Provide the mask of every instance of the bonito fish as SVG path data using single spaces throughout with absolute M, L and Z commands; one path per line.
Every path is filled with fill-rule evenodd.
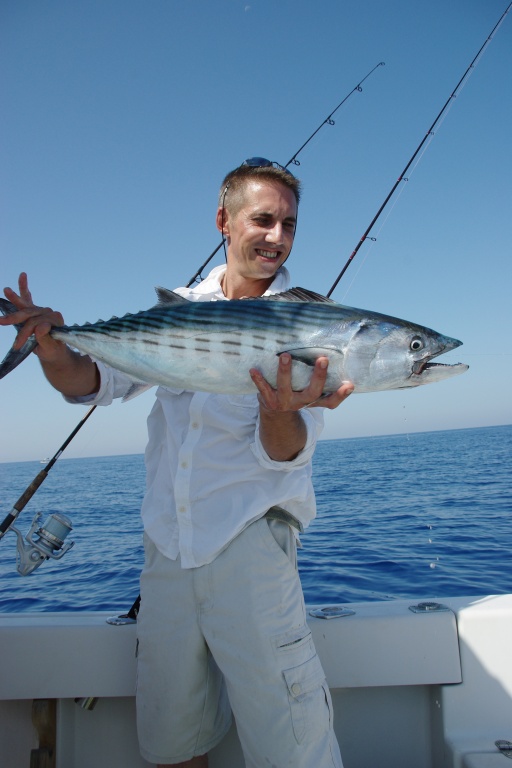
M 149 310 L 91 324 L 55 327 L 50 332 L 52 337 L 129 375 L 135 381 L 130 396 L 149 385 L 159 385 L 188 390 L 232 394 L 252 393 L 256 391 L 249 375 L 249 368 L 258 368 L 271 385 L 275 386 L 279 355 L 287 351 L 292 357 L 292 385 L 294 390 L 302 390 L 308 385 L 316 358 L 326 356 L 329 360 L 325 392 L 335 391 L 343 381 L 351 381 L 358 393 L 411 387 L 443 380 L 467 370 L 466 364 L 443 365 L 432 363 L 432 359 L 459 346 L 461 342 L 414 323 L 373 312 L 340 305 L 320 295 L 298 288 L 274 296 L 226 301 L 191 302 L 166 289 L 157 288 L 158 304 Z M 37 345 L 32 336 L 20 350 L 10 350 L 0 366 L 0 379 L 17 366 Z M 5 315 L 17 310 L 9 301 L 0 298 L 0 311 Z

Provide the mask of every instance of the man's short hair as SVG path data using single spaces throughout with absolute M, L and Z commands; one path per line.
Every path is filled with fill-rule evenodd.
M 300 201 L 301 193 L 301 181 L 283 167 L 274 165 L 262 166 L 255 166 L 243 164 L 228 173 L 222 183 L 219 195 L 219 207 L 225 207 L 231 216 L 235 216 L 243 206 L 245 187 L 249 181 L 263 181 L 282 184 L 293 192 L 298 206 Z

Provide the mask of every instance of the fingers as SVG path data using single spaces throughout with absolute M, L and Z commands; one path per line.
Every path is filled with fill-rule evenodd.
M 354 385 L 350 382 L 344 382 L 342 386 L 335 392 L 328 395 L 323 396 L 313 403 L 310 404 L 310 407 L 316 407 L 318 406 L 330 409 L 335 409 L 354 392 Z
M 26 273 L 22 272 L 19 277 L 18 283 L 20 294 L 21 299 L 25 302 L 26 305 L 33 305 L 32 296 L 28 286 L 28 277 Z
M 277 400 L 278 410 L 297 410 L 294 401 L 294 394 L 291 384 L 292 363 L 291 356 L 287 353 L 282 353 L 279 358 L 276 386 L 277 397 L 275 399 Z
M 277 374 L 276 389 L 272 388 L 259 371 L 251 368 L 250 375 L 259 392 L 259 401 L 266 410 L 283 411 L 296 411 L 306 407 L 319 406 L 331 409 L 338 407 L 355 389 L 350 382 L 346 382 L 334 393 L 327 395 L 323 395 L 328 369 L 328 358 L 320 357 L 316 361 L 309 385 L 304 390 L 296 392 L 292 388 L 292 363 L 291 356 L 287 353 L 282 353 L 279 358 L 279 365 Z
M 274 401 L 276 392 L 257 369 L 250 369 L 249 373 L 253 382 L 257 388 L 259 393 L 258 398 L 261 405 L 269 410 L 274 410 L 272 404 Z
M 328 395 L 324 395 L 329 363 L 328 358 L 324 357 L 320 357 L 315 361 L 315 366 L 309 386 L 301 393 L 308 401 L 300 407 L 322 407 L 330 409 L 337 408 L 354 390 L 354 385 L 350 382 L 344 382 L 337 391 Z
M 309 386 L 302 392 L 309 397 L 308 398 L 307 406 L 313 404 L 320 398 L 321 398 L 324 391 L 328 368 L 328 358 L 324 357 L 320 357 L 315 361 L 315 365 Z
M 14 325 L 21 326 L 13 348 L 19 350 L 33 333 L 41 347 L 38 353 L 41 357 L 45 357 L 45 348 L 48 354 L 52 354 L 56 348 L 61 346 L 60 342 L 56 342 L 48 335 L 53 326 L 60 326 L 65 324 L 61 314 L 48 307 L 35 306 L 28 285 L 27 273 L 21 272 L 18 283 L 19 294 L 9 287 L 4 289 L 5 297 L 19 310 L 9 315 L 0 318 L 0 325 Z
M 31 293 L 28 287 L 28 278 L 26 273 L 22 272 L 19 277 L 18 284 L 19 295 L 9 287 L 4 288 L 4 294 L 8 300 L 15 305 L 18 309 L 22 309 L 26 307 L 33 306 L 33 302 Z
M 296 393 L 292 391 L 291 382 L 291 358 L 289 354 L 283 353 L 279 358 L 279 363 L 277 374 L 276 388 L 274 389 L 256 368 L 252 368 L 249 372 L 251 378 L 258 389 L 260 404 L 269 411 L 295 411 L 300 409 L 295 407 L 293 401 Z
M 262 375 L 257 369 L 251 369 L 250 374 L 252 379 L 259 391 L 259 399 L 264 408 L 268 410 L 283 412 L 288 411 L 297 411 L 306 404 L 306 399 L 300 397 L 302 393 L 293 392 L 291 385 L 291 372 L 292 366 L 291 356 L 287 353 L 283 353 L 279 357 L 276 385 L 276 389 L 272 388 Z
M 52 327 L 63 325 L 63 319 L 61 314 L 48 308 L 34 307 L 28 316 L 18 334 L 14 347 L 19 348 L 23 345 L 32 334 L 34 334 L 40 346 L 44 349 L 53 350 L 56 344 L 60 344 L 52 339 L 49 335 Z

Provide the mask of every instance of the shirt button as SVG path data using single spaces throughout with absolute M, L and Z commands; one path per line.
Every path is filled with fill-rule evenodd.
M 188 465 L 187 461 L 182 461 L 181 463 L 181 467 L 184 469 L 185 469 L 189 466 Z
M 191 426 L 193 429 L 197 429 L 199 428 L 199 424 L 196 422 L 192 422 Z
M 178 511 L 182 513 L 186 512 L 186 506 L 182 505 L 181 505 L 178 510 Z
M 294 683 L 291 687 L 291 691 L 294 696 L 298 696 L 299 695 L 301 691 L 301 687 L 300 684 L 296 683 Z

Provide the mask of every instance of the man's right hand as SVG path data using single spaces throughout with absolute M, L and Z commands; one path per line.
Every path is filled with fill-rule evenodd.
M 4 296 L 16 307 L 18 311 L 0 318 L 0 325 L 22 325 L 12 348 L 19 350 L 33 333 L 38 343 L 35 352 L 42 362 L 56 363 L 63 362 L 68 356 L 66 345 L 59 341 L 54 340 L 49 334 L 52 326 L 63 326 L 64 322 L 62 315 L 48 307 L 41 307 L 34 304 L 28 285 L 28 279 L 26 273 L 22 272 L 19 278 L 19 293 L 8 287 L 4 289 Z
M 20 349 L 31 335 L 35 335 L 38 344 L 34 351 L 39 358 L 46 376 L 50 383 L 63 394 L 72 397 L 91 395 L 99 390 L 100 380 L 97 365 L 87 356 L 83 356 L 72 350 L 65 344 L 52 338 L 50 334 L 52 327 L 65 325 L 61 314 L 47 307 L 41 307 L 34 304 L 28 285 L 27 275 L 23 271 L 19 278 L 19 294 L 9 287 L 4 289 L 5 297 L 19 310 L 0 319 L 0 325 L 21 325 L 13 349 Z

